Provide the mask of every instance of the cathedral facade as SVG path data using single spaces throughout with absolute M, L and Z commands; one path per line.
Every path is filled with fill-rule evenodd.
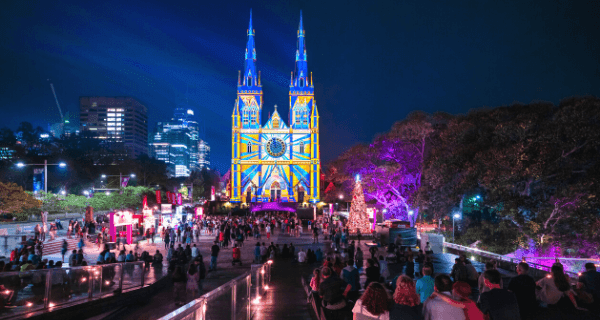
M 230 201 L 239 203 L 260 202 L 318 202 L 320 198 L 320 161 L 319 138 L 319 116 L 314 97 L 313 75 L 308 73 L 303 24 L 301 12 L 297 38 L 297 50 L 295 54 L 295 71 L 292 72 L 289 87 L 289 114 L 287 124 L 278 113 L 276 106 L 264 125 L 261 118 L 263 103 L 263 95 L 260 74 L 256 67 L 256 53 L 251 13 L 250 18 L 244 68 L 238 75 L 237 96 L 232 117 L 232 156 Z

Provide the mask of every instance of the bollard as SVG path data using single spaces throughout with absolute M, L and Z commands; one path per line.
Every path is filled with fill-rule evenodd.
M 247 305 L 247 314 L 246 319 L 250 320 L 249 319 L 251 318 L 251 273 L 247 276 L 246 280 L 247 284 L 247 297 L 246 301 Z
M 236 320 L 236 307 L 237 289 L 237 283 L 234 283 L 231 288 L 232 292 L 231 291 L 232 296 L 231 301 L 231 318 L 232 320 Z

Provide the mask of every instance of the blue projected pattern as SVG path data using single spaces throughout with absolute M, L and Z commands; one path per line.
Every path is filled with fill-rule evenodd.
M 279 157 L 285 153 L 285 149 L 286 145 L 284 141 L 282 139 L 278 138 L 271 138 L 267 143 L 267 151 L 271 157 Z

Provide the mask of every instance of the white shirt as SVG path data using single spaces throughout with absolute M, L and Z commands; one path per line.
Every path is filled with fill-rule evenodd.
M 389 315 L 389 311 L 386 310 L 383 314 L 381 314 L 378 316 L 371 314 L 362 304 L 362 299 L 358 299 L 356 302 L 352 311 L 355 316 L 355 319 L 358 320 L 369 319 L 388 320 L 390 319 Z
M 298 254 L 298 262 L 305 262 L 306 258 L 306 252 L 302 251 L 301 250 Z
M 456 307 L 452 306 L 444 301 L 438 297 L 432 298 L 430 297 L 424 302 L 423 307 L 423 314 L 424 320 L 443 320 L 447 319 L 458 320 L 466 320 L 465 315 L 463 309 Z M 440 292 L 440 293 L 448 296 L 453 297 L 450 292 Z
M 192 247 L 191 252 L 192 257 L 198 257 L 199 253 L 199 251 L 197 247 Z

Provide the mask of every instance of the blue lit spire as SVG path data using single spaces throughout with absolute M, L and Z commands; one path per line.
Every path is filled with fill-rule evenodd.
M 303 27 L 302 12 L 300 10 L 300 20 L 298 30 L 298 38 L 296 56 L 296 66 L 294 78 L 293 83 L 294 86 L 298 87 L 311 86 L 310 79 L 307 68 L 307 57 L 305 45 L 305 31 Z
M 248 33 L 248 38 L 247 45 L 245 53 L 245 63 L 244 72 L 242 76 L 241 83 L 237 84 L 240 85 L 249 87 L 254 86 L 258 86 L 258 75 L 256 71 L 255 60 L 256 62 L 256 53 L 254 39 L 255 33 L 252 24 L 252 9 L 250 15 L 249 25 L 247 35 Z

